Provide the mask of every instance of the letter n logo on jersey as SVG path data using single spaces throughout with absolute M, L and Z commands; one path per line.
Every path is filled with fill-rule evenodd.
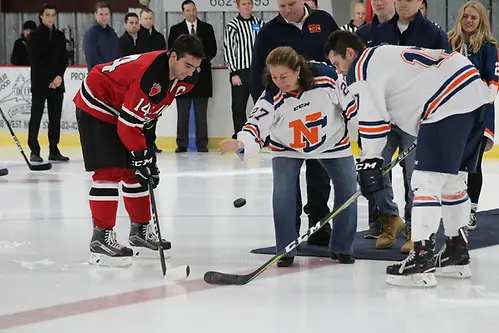
M 324 143 L 326 139 L 326 134 L 319 138 L 319 127 L 324 128 L 327 124 L 327 116 L 322 117 L 322 113 L 320 111 L 315 113 L 307 115 L 305 124 L 300 118 L 289 123 L 289 127 L 293 129 L 294 132 L 293 137 L 293 141 L 290 145 L 291 148 L 298 149 L 303 149 L 304 152 L 310 152 L 318 148 Z

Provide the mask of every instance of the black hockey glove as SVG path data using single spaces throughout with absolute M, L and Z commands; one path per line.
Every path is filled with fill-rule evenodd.
M 145 188 L 149 188 L 149 179 L 153 178 L 154 182 L 154 189 L 159 182 L 159 171 L 156 165 L 156 155 L 151 149 L 147 149 L 143 151 L 131 151 L 132 159 L 132 165 L 135 170 L 135 175 L 138 182 Z
M 384 188 L 383 176 L 381 168 L 382 168 L 383 160 L 378 158 L 371 159 L 367 159 L 357 163 L 356 165 L 356 169 L 358 173 L 358 183 L 359 183 L 362 195 L 367 198 L 372 198 L 372 194 Z

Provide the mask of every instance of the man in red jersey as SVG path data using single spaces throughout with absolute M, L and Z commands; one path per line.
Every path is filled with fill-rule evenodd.
M 90 264 L 121 266 L 130 265 L 132 256 L 158 250 L 160 242 L 150 221 L 151 217 L 148 185 L 151 178 L 157 187 L 159 180 L 159 171 L 156 165 L 156 157 L 153 151 L 147 148 L 143 131 L 144 127 L 151 126 L 166 108 L 170 106 L 176 96 L 189 92 L 194 86 L 203 54 L 202 42 L 195 36 L 182 35 L 174 43 L 169 51 L 159 51 L 127 56 L 108 63 L 95 66 L 83 82 L 73 101 L 76 106 L 80 137 L 86 171 L 93 171 L 93 182 L 89 195 L 89 202 L 93 220 L 94 229 L 90 247 Z M 135 251 L 118 243 L 113 229 L 116 221 L 119 193 L 118 188 L 121 181 L 125 208 L 131 220 L 129 244 L 143 251 Z M 172 247 L 169 241 L 160 240 L 164 250 Z

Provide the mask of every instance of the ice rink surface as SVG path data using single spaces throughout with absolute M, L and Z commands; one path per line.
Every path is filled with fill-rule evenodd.
M 261 160 L 244 166 L 236 156 L 221 156 L 214 152 L 205 154 L 193 153 L 178 155 L 168 152 L 160 154 L 161 183 L 156 192 L 163 237 L 172 241 L 173 250 L 167 251 L 169 267 L 188 264 L 192 271 L 188 279 L 181 281 L 162 279 L 159 260 L 136 260 L 129 268 L 98 268 L 86 264 L 92 228 L 87 198 L 91 182 L 90 174 L 84 172 L 80 150 L 61 149 L 72 159 L 70 163 L 54 165 L 51 171 L 31 173 L 14 147 L 2 147 L 0 164 L 9 167 L 10 175 L 0 178 L 0 331 L 16 333 L 77 333 L 109 333 L 259 332 L 343 333 L 478 332 L 499 332 L 499 246 L 471 251 L 473 278 L 463 281 L 439 279 L 439 287 L 429 290 L 401 289 L 387 286 L 384 281 L 387 262 L 358 260 L 354 265 L 339 265 L 327 259 L 297 258 L 294 268 L 272 268 L 246 286 L 220 287 L 206 284 L 202 278 L 207 270 L 217 270 L 233 273 L 246 273 L 263 264 L 269 257 L 249 253 L 253 248 L 274 245 L 271 203 L 272 181 L 269 155 L 263 153 Z M 486 161 L 484 165 L 485 180 L 479 210 L 498 208 L 499 161 Z M 120 201 L 117 224 L 118 239 L 126 245 L 130 222 Z M 401 208 L 403 203 L 401 169 L 397 167 L 394 174 L 397 199 Z M 367 229 L 367 202 L 361 198 L 358 229 Z M 247 205 L 238 209 L 231 204 L 238 197 L 246 197 Z M 303 215 L 303 232 L 308 223 Z M 46 151 L 42 149 L 42 157 L 46 158 Z

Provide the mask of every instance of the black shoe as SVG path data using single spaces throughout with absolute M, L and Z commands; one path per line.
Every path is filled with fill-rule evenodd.
M 144 247 L 157 252 L 159 244 L 159 239 L 156 233 L 154 226 L 151 224 L 133 223 L 132 221 L 130 231 L 129 240 L 129 244 L 134 247 Z M 163 250 L 167 250 L 171 249 L 171 243 L 168 241 L 163 239 L 161 243 Z
M 183 147 L 177 147 L 175 151 L 175 153 L 183 153 L 187 152 L 187 148 Z
M 365 232 L 364 237 L 366 239 L 378 239 L 381 233 L 381 221 L 377 215 L 373 220 L 369 222 L 369 228 L 370 229 Z
M 162 153 L 163 150 L 158 148 L 156 144 L 154 144 L 152 148 L 153 151 L 157 154 Z
M 436 269 L 435 275 L 440 277 L 461 278 L 467 278 L 471 277 L 471 272 L 469 268 L 470 258 L 468 250 L 468 245 L 466 227 L 464 227 L 458 230 L 458 236 L 446 239 L 445 243 L 439 252 L 434 256 Z
M 331 236 L 331 227 L 329 223 L 328 223 L 323 226 L 323 227 L 313 234 L 311 235 L 307 241 L 308 245 L 311 245 L 324 247 L 328 247 L 330 242 Z
M 43 162 L 43 159 L 39 156 L 41 155 L 39 155 L 32 153 L 30 155 L 30 162 L 35 162 L 39 163 Z
M 388 266 L 386 270 L 387 276 L 386 282 L 391 285 L 411 287 L 435 287 L 437 283 L 435 276 L 435 263 L 434 256 L 435 234 L 432 234 L 429 240 L 426 240 L 414 242 L 414 251 L 411 251 L 406 259 L 399 263 Z
M 122 245 L 116 240 L 116 234 L 113 229 L 107 229 L 96 227 L 94 227 L 93 235 L 91 241 L 90 248 L 91 255 L 88 263 L 92 264 L 110 266 L 126 266 L 131 264 L 131 258 L 133 255 L 132 249 Z
M 292 266 L 294 261 L 294 257 L 283 257 L 277 261 L 277 266 L 280 267 L 290 267 Z
M 355 263 L 355 260 L 353 256 L 348 254 L 342 254 L 333 252 L 331 255 L 331 259 L 333 260 L 337 260 L 340 264 L 351 264 Z
M 57 153 L 50 153 L 48 157 L 49 160 L 51 161 L 55 161 L 66 162 L 70 160 L 68 157 L 64 156 L 59 152 L 55 152 Z
M 9 173 L 7 168 L 1 168 L 0 171 L 0 176 L 4 176 L 9 174 L 7 173 Z
M 198 152 L 206 153 L 209 152 L 208 148 L 206 147 L 199 147 L 198 150 Z

